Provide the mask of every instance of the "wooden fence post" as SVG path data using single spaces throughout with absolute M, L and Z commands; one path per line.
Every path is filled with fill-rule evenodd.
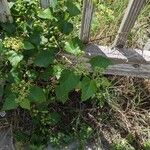
M 87 43 L 89 41 L 89 37 L 90 33 L 91 23 L 93 12 L 94 7 L 93 0 L 84 0 L 83 5 L 83 9 L 82 20 L 81 24 L 80 39 L 85 43 Z
M 129 3 L 125 14 L 119 29 L 118 34 L 116 37 L 116 38 L 114 42 L 113 47 L 124 47 L 125 44 L 127 39 L 128 34 L 131 30 L 134 25 L 135 22 L 141 10 L 146 3 L 146 0 L 129 0 Z
M 4 22 L 2 23 L 9 22 L 13 22 L 13 21 L 10 11 L 9 6 L 7 0 L 0 0 L 0 22 Z

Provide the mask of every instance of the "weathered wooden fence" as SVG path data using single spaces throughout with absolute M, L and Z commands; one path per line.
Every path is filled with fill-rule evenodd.
M 83 42 L 87 43 L 86 49 L 85 50 L 87 54 L 87 55 L 92 56 L 90 57 L 99 55 L 110 58 L 114 63 L 114 65 L 108 67 L 106 71 L 107 74 L 121 75 L 134 76 L 148 78 L 150 78 L 150 51 L 127 48 L 125 48 L 126 41 L 129 33 L 134 25 L 137 18 L 140 12 L 145 5 L 146 4 L 146 0 L 129 0 L 128 6 L 126 10 L 122 21 L 113 45 L 111 46 L 113 47 L 101 46 L 92 43 L 88 44 L 89 39 L 90 35 L 90 29 L 92 17 L 94 14 L 94 5 L 92 0 L 84 0 L 84 5 L 82 21 L 81 29 L 81 33 L 80 37 Z
M 97 45 L 93 43 L 89 43 L 91 23 L 92 21 L 92 17 L 94 14 L 94 5 L 93 0 L 83 0 L 83 10 L 81 27 L 80 38 L 83 42 L 84 43 L 86 43 L 85 53 L 86 53 L 88 57 L 91 57 L 99 55 L 102 56 L 109 58 L 113 61 L 113 65 L 109 66 L 105 73 L 107 74 L 122 75 L 141 77 L 146 78 L 150 78 L 150 51 L 127 48 L 125 48 L 127 38 L 129 33 L 134 25 L 137 18 L 140 12 L 146 3 L 146 0 L 130 0 L 119 29 L 113 45 L 111 46 L 113 47 L 101 46 Z M 7 4 L 7 0 L 0 0 L 0 18 L 2 22 L 6 22 L 6 20 L 11 21 L 12 21 L 12 18 Z M 51 0 L 40 0 L 41 5 L 43 8 L 47 8 L 51 4 Z
M 9 7 L 7 0 L 0 0 L 0 22 L 6 22 L 7 21 L 12 22 L 13 20 L 11 16 L 10 10 Z

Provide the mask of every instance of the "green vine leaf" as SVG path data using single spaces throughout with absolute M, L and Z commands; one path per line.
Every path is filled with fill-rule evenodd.
M 12 51 L 7 52 L 6 55 L 7 55 L 8 59 L 13 67 L 17 67 L 20 62 L 23 58 L 23 55 L 16 53 L 17 52 L 10 50 Z
M 47 67 L 51 64 L 52 64 L 54 60 L 54 56 L 52 52 L 47 50 L 44 50 L 42 51 L 38 54 L 37 55 L 34 62 L 35 65 L 41 67 Z
M 29 40 L 30 42 L 36 46 L 39 46 L 41 42 L 41 35 L 39 33 L 35 32 L 34 33 L 30 35 Z
M 30 90 L 28 98 L 30 101 L 30 102 L 41 103 L 46 101 L 45 93 L 44 93 L 42 88 L 36 86 L 32 86 L 30 89 Z
M 11 35 L 15 33 L 16 31 L 16 25 L 13 23 L 4 23 L 3 25 L 2 23 L 3 30 L 7 32 L 7 33 Z
M 22 75 L 18 72 L 17 68 L 12 68 L 14 69 L 11 69 L 9 73 L 8 72 L 6 80 L 11 83 L 15 82 L 17 82 L 15 83 L 20 82 L 21 76 Z
M 5 110 L 11 110 L 15 109 L 19 106 L 16 102 L 15 99 L 16 101 L 16 96 L 13 94 L 11 94 L 7 97 L 6 98 L 4 102 L 3 107 L 2 109 Z
M 69 70 L 64 70 L 61 75 L 61 77 L 59 81 L 59 84 L 56 88 L 56 95 L 59 101 L 63 102 L 64 104 L 68 98 L 68 93 L 74 89 L 76 87 L 80 80 L 80 77 L 78 76 L 73 72 Z
M 9 8 L 10 9 L 16 4 L 13 2 L 8 2 Z
M 58 0 L 50 0 L 50 8 L 51 6 L 54 10 L 55 9 L 58 3 Z
M 95 81 L 90 79 L 91 78 L 86 77 L 85 76 L 81 82 L 81 89 L 82 93 L 81 97 L 82 101 L 85 101 L 92 97 L 96 92 L 97 88 L 96 86 L 96 82 Z
M 68 12 L 71 17 L 73 17 L 79 15 L 81 13 L 77 6 L 71 1 L 69 0 L 66 2 L 67 10 Z
M 24 44 L 23 48 L 26 50 L 30 50 L 35 48 L 33 44 L 28 41 L 24 41 L 23 44 Z
M 91 64 L 93 68 L 98 67 L 104 69 L 105 69 L 110 65 L 112 64 L 111 60 L 102 56 L 95 56 L 97 57 L 93 57 L 90 61 L 90 65 Z
M 42 19 L 51 19 L 49 20 L 53 19 L 53 17 L 49 8 L 45 9 L 44 11 L 40 11 L 38 14 L 38 17 Z
M 81 54 L 81 51 L 82 53 L 80 46 L 81 48 L 80 43 L 77 38 L 75 38 L 65 43 L 65 48 L 63 49 L 67 52 L 71 53 L 75 55 Z
M 67 35 L 69 35 L 73 30 L 73 24 L 67 21 L 61 21 L 58 23 L 58 27 L 59 31 Z
M 27 99 L 25 99 L 20 102 L 19 103 L 19 104 L 21 108 L 30 110 L 30 101 Z

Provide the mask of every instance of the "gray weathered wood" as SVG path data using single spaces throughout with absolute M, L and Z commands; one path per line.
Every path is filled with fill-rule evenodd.
M 150 65 L 142 65 L 138 68 L 135 68 L 133 65 L 129 64 L 116 64 L 118 65 L 113 65 L 109 66 L 105 72 L 105 74 L 115 75 L 128 76 L 134 77 L 145 78 L 150 79 Z
M 105 70 L 104 74 L 114 75 L 129 76 L 134 77 L 145 78 L 150 79 L 150 65 L 147 65 L 141 64 L 140 67 L 137 68 L 135 67 L 131 64 L 127 64 L 123 63 L 124 64 L 117 64 L 111 65 Z M 68 63 L 68 67 L 73 67 L 77 64 L 79 63 L 79 59 L 78 61 L 77 58 L 69 55 L 64 55 L 63 53 L 63 57 L 64 56 L 67 63 Z M 80 58 L 80 60 L 84 65 L 85 69 L 92 72 L 91 66 L 88 62 L 89 59 L 84 57 L 83 59 L 82 57 L 82 62 Z
M 87 43 L 89 40 L 90 33 L 91 23 L 93 12 L 94 7 L 93 0 L 83 0 L 83 10 L 82 19 L 81 26 L 80 39 L 85 43 Z
M 146 3 L 146 0 L 129 0 L 129 3 L 123 19 L 119 29 L 118 34 L 114 42 L 113 46 L 123 47 L 124 46 L 127 39 L 128 34 L 131 30 L 134 25 L 137 18 L 141 10 Z
M 15 150 L 15 148 L 13 142 L 13 138 L 12 127 L 9 127 L 8 122 L 7 123 L 6 118 L 0 120 L 0 126 L 1 124 L 0 129 L 0 150 Z
M 67 54 L 63 54 L 64 57 L 69 66 L 71 66 L 73 67 L 80 62 L 81 62 L 86 69 L 90 71 L 91 71 L 91 67 L 89 63 L 89 59 L 95 56 L 102 56 L 110 59 L 111 61 L 112 59 L 112 65 L 110 65 L 104 73 L 107 74 L 117 75 L 130 76 L 144 78 L 150 78 L 150 51 L 146 51 L 145 49 L 142 53 L 142 50 L 137 49 L 133 49 L 117 48 L 112 49 L 109 47 L 103 46 L 99 46 L 95 44 L 88 44 L 85 48 L 85 54 L 83 57 L 79 58 L 75 57 L 77 56 L 72 56 Z
M 150 64 L 150 51 L 144 50 L 135 49 L 127 48 L 129 49 L 125 48 L 113 48 L 113 49 L 109 47 L 105 46 L 101 46 L 94 44 L 88 44 L 85 49 L 85 53 L 86 53 L 88 57 L 99 56 L 97 55 L 102 56 L 109 58 L 110 59 L 111 59 L 114 64 L 118 64 L 122 63 L 129 64 L 140 64 L 138 65 L 145 64 Z
M 50 1 L 52 0 L 40 0 L 41 7 L 44 8 L 48 8 L 50 5 Z
M 13 21 L 10 11 L 9 6 L 7 0 L 0 0 L 0 22 L 3 22 L 4 23 L 8 21 L 10 22 L 14 22 Z
M 112 48 L 104 46 L 99 46 L 95 44 L 90 44 L 86 46 L 85 50 L 86 54 L 89 57 L 98 56 L 103 56 L 112 60 L 113 65 L 109 66 L 107 70 L 106 69 L 105 74 L 120 75 L 131 76 L 143 78 L 150 78 L 150 51 L 148 51 L 144 50 L 144 51 L 137 49 L 116 48 Z

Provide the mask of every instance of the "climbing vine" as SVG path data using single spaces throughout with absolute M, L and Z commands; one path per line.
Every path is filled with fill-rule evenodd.
M 80 18 L 81 11 L 79 2 L 67 0 L 59 1 L 54 0 L 50 7 L 46 9 L 40 9 L 38 0 L 18 0 L 9 2 L 9 4 L 14 22 L 12 23 L 0 23 L 0 30 L 1 31 L 0 38 L 0 79 L 5 81 L 4 89 L 0 91 L 3 96 L 3 104 L 0 110 L 12 110 L 20 108 L 28 110 L 35 123 L 39 130 L 40 134 L 48 135 L 49 129 L 47 126 L 52 126 L 57 124 L 61 119 L 61 113 L 55 112 L 53 110 L 49 109 L 51 105 L 62 104 L 67 104 L 69 100 L 69 94 L 75 90 L 80 96 L 80 102 L 83 102 L 95 100 L 97 103 L 102 105 L 105 101 L 105 95 L 110 85 L 109 81 L 102 74 L 103 70 L 112 62 L 102 57 L 93 58 L 88 62 L 91 64 L 93 73 L 88 71 L 80 59 L 84 54 L 83 50 L 84 46 L 78 37 L 77 31 Z M 74 56 L 78 60 L 75 65 L 62 54 L 67 53 Z M 46 136 L 39 140 L 41 141 L 45 141 Z M 65 137 L 61 133 L 60 137 Z

